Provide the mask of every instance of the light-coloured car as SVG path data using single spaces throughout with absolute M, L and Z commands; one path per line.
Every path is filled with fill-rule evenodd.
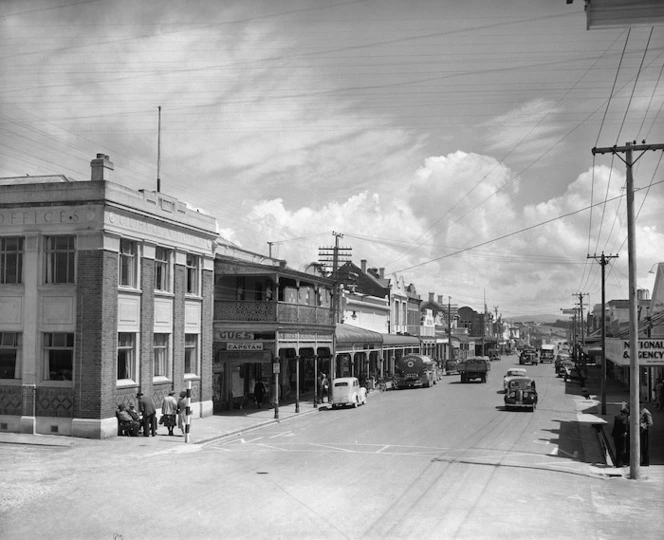
M 367 392 L 366 388 L 360 385 L 359 380 L 355 377 L 334 378 L 332 385 L 331 400 L 330 402 L 333 409 L 342 406 L 349 406 L 358 407 L 359 405 L 366 404 L 367 398 Z
M 503 380 L 503 388 L 504 392 L 507 392 L 509 382 L 512 378 L 517 377 L 523 377 L 527 376 L 527 371 L 523 368 L 510 368 L 506 373 Z

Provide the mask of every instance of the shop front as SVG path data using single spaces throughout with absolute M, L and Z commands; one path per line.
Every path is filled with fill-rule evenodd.
M 267 391 L 265 402 L 269 402 L 273 392 L 272 364 L 275 352 L 275 332 L 227 331 L 215 331 L 213 371 L 213 408 L 215 413 L 227 410 L 240 409 L 252 403 L 255 384 L 260 379 L 265 386 Z

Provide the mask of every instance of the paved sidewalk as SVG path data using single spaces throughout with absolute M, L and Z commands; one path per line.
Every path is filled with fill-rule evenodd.
M 611 448 L 607 454 L 607 464 L 613 467 L 613 458 L 615 454 L 610 433 L 613 426 L 614 419 L 624 404 L 628 404 L 630 399 L 629 387 L 607 377 L 606 386 L 606 415 L 601 415 L 601 367 L 592 365 L 589 370 L 585 388 L 590 397 L 595 403 L 594 415 L 604 421 L 600 428 L 603 441 Z M 646 408 L 652 413 L 654 425 L 650 433 L 650 467 L 640 467 L 640 478 L 664 482 L 664 410 L 655 410 L 655 403 L 647 403 Z M 616 469 L 616 473 L 626 477 L 630 476 L 630 466 Z
M 279 419 L 275 418 L 275 407 L 258 409 L 255 405 L 239 410 L 233 410 L 203 418 L 193 418 L 190 430 L 190 444 L 200 444 L 213 440 L 249 431 L 263 425 L 285 422 L 313 413 L 317 413 L 319 409 L 313 406 L 313 396 L 305 395 L 300 401 L 298 413 L 294 401 L 279 404 Z M 41 446 L 68 447 L 100 444 L 98 440 L 52 435 L 7 433 L 0 432 L 0 444 L 19 444 Z M 159 425 L 158 434 L 166 436 L 156 438 L 171 441 L 175 439 L 168 437 L 164 427 Z M 326 408 L 328 406 L 325 402 L 318 407 Z M 178 436 L 175 441 L 184 441 L 182 437 Z M 113 438 L 102 442 L 111 442 L 117 440 Z M 180 431 L 176 427 L 175 431 L 180 436 Z M 119 440 L 128 439 L 119 436 Z

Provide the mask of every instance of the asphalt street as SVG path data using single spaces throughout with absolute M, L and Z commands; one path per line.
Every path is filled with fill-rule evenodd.
M 251 428 L 185 445 L 180 437 L 130 438 L 62 446 L 0 444 L 0 462 L 3 470 L 0 536 L 4 538 L 436 538 L 661 538 L 662 482 L 634 482 L 610 473 L 593 427 L 595 403 L 554 375 L 550 364 L 526 368 L 537 380 L 540 399 L 536 412 L 504 411 L 501 376 L 517 359 L 508 357 L 493 364 L 488 383 L 460 383 L 458 376 L 445 377 L 433 388 L 372 393 L 366 406 L 333 411 L 325 406 L 295 418 L 284 410 L 287 421 L 257 424 Z

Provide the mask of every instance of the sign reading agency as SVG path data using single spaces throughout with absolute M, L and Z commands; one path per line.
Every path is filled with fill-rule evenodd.
M 664 366 L 664 339 L 638 339 L 638 364 L 643 367 L 652 366 Z M 606 357 L 615 363 L 623 366 L 630 365 L 630 341 L 621 339 L 611 338 L 606 338 Z

